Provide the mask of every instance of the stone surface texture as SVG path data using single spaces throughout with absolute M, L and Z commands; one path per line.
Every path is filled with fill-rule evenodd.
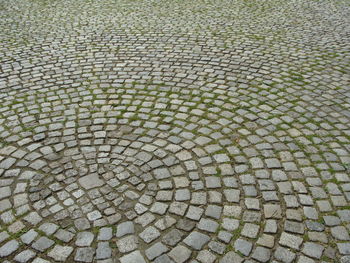
M 75 0 L 16 0 L 0 1 L 0 262 L 34 262 L 159 263 L 274 262 L 350 262 L 350 14 L 349 0 L 218 0 L 214 1 L 158 0 L 101 0 L 97 1 Z

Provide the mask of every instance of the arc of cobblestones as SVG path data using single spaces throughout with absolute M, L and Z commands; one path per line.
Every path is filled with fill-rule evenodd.
M 151 262 L 220 262 L 348 262 L 350 256 L 349 217 L 349 172 L 350 168 L 348 66 L 349 6 L 346 1 L 199 1 L 195 4 L 187 1 L 60 1 L 1 1 L 0 53 L 2 58 L 0 76 L 0 259 L 4 262 Z

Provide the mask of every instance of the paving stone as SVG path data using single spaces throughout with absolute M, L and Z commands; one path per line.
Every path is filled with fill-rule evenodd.
M 136 237 L 134 236 L 127 236 L 117 241 L 117 245 L 118 249 L 121 253 L 125 253 L 130 252 L 136 249 L 137 249 L 138 245 L 138 241 Z
M 208 205 L 207 209 L 205 211 L 205 215 L 212 218 L 217 219 L 219 219 L 221 217 L 222 209 L 220 206 L 214 205 Z
M 228 202 L 239 202 L 240 198 L 240 191 L 238 190 L 224 190 L 224 194 Z
M 130 234 L 134 234 L 134 225 L 132 221 L 127 221 L 122 223 L 121 223 L 117 226 L 117 230 L 116 235 L 117 237 L 121 237 Z
M 79 218 L 74 221 L 74 223 L 78 230 L 83 231 L 81 230 L 86 230 L 90 228 L 90 222 L 85 218 Z
M 103 180 L 100 179 L 97 174 L 93 174 L 91 175 L 87 175 L 79 179 L 79 182 L 83 188 L 87 189 L 87 190 L 104 185 L 104 184 Z
M 8 238 L 10 235 L 6 232 L 4 231 L 0 233 L 0 242 L 2 242 Z
M 330 229 L 333 237 L 338 240 L 343 240 L 345 241 L 350 240 L 350 236 L 349 236 L 348 232 L 345 227 L 341 226 L 336 226 L 338 227 L 333 227 Z
M 120 258 L 121 263 L 130 263 L 135 262 L 146 263 L 146 262 L 143 257 L 139 251 L 135 251 L 131 253 Z
M 260 222 L 261 218 L 261 214 L 257 212 L 247 211 L 246 210 L 243 214 L 243 218 L 242 216 L 243 221 L 248 222 Z
M 239 226 L 239 220 L 235 219 L 227 218 L 223 218 L 223 221 L 221 225 L 224 229 L 228 231 L 232 231 L 236 230 Z
M 302 255 L 298 258 L 300 259 L 296 262 L 300 263 L 303 262 L 308 263 L 312 263 L 316 262 L 312 259 L 308 257 L 306 257 Z
M 249 223 L 246 223 L 243 227 L 242 231 L 241 232 L 241 233 L 243 236 L 251 238 L 255 238 L 258 234 L 260 227 L 257 225 Z
M 266 233 L 276 233 L 277 231 L 277 222 L 274 220 L 267 220 L 266 223 L 264 231 Z
M 288 249 L 283 247 L 278 246 L 274 254 L 274 255 L 276 259 L 281 261 L 285 263 L 289 263 L 293 262 L 296 256 L 297 255 Z
M 48 263 L 50 262 L 46 260 L 39 257 L 36 258 L 32 261 L 35 263 Z
M 312 219 L 317 220 L 318 218 L 318 214 L 316 209 L 312 207 L 304 207 L 303 210 L 304 210 L 304 214 L 308 219 Z
M 343 255 L 349 255 L 350 253 L 350 243 L 346 242 L 348 243 L 337 243 L 337 246 L 340 254 Z
M 221 255 L 224 254 L 224 253 L 226 249 L 226 245 L 220 242 L 215 241 L 211 241 L 210 243 L 209 241 L 208 247 L 213 251 L 216 253 Z
M 164 253 L 168 251 L 168 248 L 162 244 L 163 243 L 158 242 L 146 250 L 145 253 L 148 259 L 151 260 L 152 260 L 158 257 Z
M 216 222 L 210 219 L 207 219 L 203 218 L 199 221 L 198 226 L 198 228 L 205 231 L 213 233 L 216 232 L 216 231 L 219 226 L 220 225 Z
M 87 216 L 90 221 L 94 221 L 101 218 L 102 216 L 100 212 L 98 211 L 93 211 L 89 213 L 88 212 Z
M 206 263 L 212 263 L 216 260 L 216 256 L 212 253 L 207 250 L 201 250 L 198 254 L 197 259 L 199 262 Z
M 42 218 L 38 213 L 34 212 L 30 212 L 27 216 L 23 218 L 24 220 L 33 225 L 37 225 L 38 223 L 42 221 Z
M 206 235 L 196 231 L 190 233 L 183 241 L 185 244 L 196 250 L 200 250 L 210 239 L 209 236 Z
M 35 241 L 32 245 L 33 248 L 41 252 L 43 252 L 49 248 L 54 245 L 54 241 L 45 237 L 40 237 L 39 239 Z
M 280 238 L 279 243 L 280 244 L 289 247 L 293 249 L 299 250 L 300 247 L 303 241 L 302 238 L 298 237 L 299 236 L 289 234 L 285 232 L 283 232 Z
M 205 179 L 207 189 L 208 188 L 219 188 L 221 187 L 221 183 L 220 178 L 213 176 L 209 176 L 211 177 L 206 177 Z
M 271 254 L 271 251 L 269 249 L 261 247 L 257 247 L 254 251 L 252 255 L 252 258 L 255 259 L 260 262 L 268 262 L 270 258 Z
M 76 240 L 75 245 L 80 246 L 90 246 L 94 239 L 94 235 L 93 233 L 84 231 L 85 232 L 78 232 Z
M 76 253 L 74 259 L 75 261 L 80 262 L 92 262 L 95 253 L 95 249 L 90 247 L 85 247 L 83 248 L 78 248 L 76 249 Z
M 245 256 L 248 256 L 250 253 L 252 249 L 252 243 L 247 241 L 243 239 L 237 239 L 234 244 L 234 246 L 235 250 L 239 252 Z
M 174 261 L 170 259 L 171 258 L 167 255 L 162 255 L 160 256 L 153 261 L 156 263 L 173 263 Z
M 188 207 L 188 205 L 182 202 L 178 202 L 176 201 L 172 203 L 171 204 L 169 208 L 169 212 L 180 216 L 184 216 L 184 214 L 185 214 Z
M 310 241 L 314 241 L 324 243 L 328 243 L 328 238 L 326 234 L 321 232 L 313 232 L 309 231 L 308 234 L 308 238 L 309 236 Z
M 96 259 L 98 259 L 98 260 L 111 258 L 112 254 L 112 250 L 108 242 L 98 242 L 96 252 Z
M 204 209 L 198 207 L 192 206 L 190 206 L 187 212 L 186 217 L 192 220 L 194 220 L 198 221 L 201 217 L 204 211 Z
M 262 246 L 270 248 L 274 247 L 275 242 L 274 241 L 274 236 L 265 234 L 262 234 L 259 238 L 257 242 L 257 244 L 261 245 Z
M 74 249 L 73 247 L 67 246 L 55 245 L 53 249 L 48 253 L 48 256 L 52 258 L 56 261 L 66 261 L 66 259 L 70 256 Z
M 303 234 L 305 230 L 305 228 L 304 224 L 292 221 L 288 221 L 286 220 L 285 222 L 284 229 L 289 232 L 294 233 Z
M 282 218 L 282 214 L 281 207 L 278 205 L 264 205 L 264 213 L 266 218 L 274 218 L 278 219 Z
M 43 231 L 46 235 L 51 235 L 55 233 L 59 227 L 55 224 L 51 223 L 46 223 L 42 224 L 39 228 L 39 230 Z
M 344 222 L 349 223 L 350 221 L 349 217 L 350 215 L 350 210 L 348 209 L 346 210 L 338 210 L 337 213 L 339 216 L 342 222 Z
M 153 214 L 154 213 L 162 215 L 165 214 L 166 210 L 168 209 L 168 205 L 160 202 L 155 202 L 157 203 L 154 203 L 150 210 Z
M 10 187 L 6 186 L 7 187 L 0 187 L 0 199 L 3 199 L 7 197 L 11 196 L 12 193 Z
M 192 192 L 191 199 L 190 203 L 196 205 L 205 205 L 207 202 L 207 197 L 206 193 L 200 192 L 194 192 L 193 194 Z
M 25 228 L 25 225 L 20 221 L 16 221 L 7 228 L 9 232 L 14 233 L 16 233 L 20 231 Z
M 30 230 L 21 236 L 21 240 L 23 243 L 28 245 L 29 244 L 38 236 L 38 233 L 34 230 L 32 229 Z
M 194 221 L 189 220 L 185 219 L 181 219 L 177 222 L 176 227 L 181 230 L 187 231 L 187 232 L 192 230 L 195 227 L 196 223 L 195 225 Z
M 155 228 L 151 226 L 147 228 L 142 232 L 138 235 L 144 240 L 144 242 L 148 243 L 152 242 L 152 241 L 160 236 L 160 232 Z
M 333 216 L 324 216 L 323 218 L 324 220 L 326 225 L 329 226 L 335 226 L 339 225 L 341 221 L 340 221 L 339 217 Z
M 163 230 L 167 229 L 172 226 L 176 223 L 176 220 L 173 218 L 169 216 L 166 216 L 158 220 L 155 224 L 155 226 L 161 230 Z
M 320 259 L 324 250 L 324 247 L 318 244 L 310 242 L 306 242 L 303 247 L 302 252 L 306 255 L 313 258 Z
M 175 245 L 179 242 L 180 242 L 184 235 L 185 234 L 181 231 L 176 229 L 174 229 L 164 235 L 163 239 L 162 239 L 164 243 L 170 246 L 174 246 Z
M 111 239 L 112 237 L 112 228 L 108 227 L 104 227 L 99 230 L 99 233 L 97 237 L 98 240 L 107 241 Z
M 177 263 L 182 263 L 186 261 L 190 258 L 191 254 L 191 250 L 181 245 L 177 245 L 179 246 L 174 247 L 168 254 L 170 258 L 171 258 Z
M 231 240 L 233 236 L 234 235 L 226 231 L 220 231 L 218 235 L 218 239 L 226 243 L 229 243 Z
M 231 251 L 231 252 L 226 253 L 224 257 L 218 262 L 221 263 L 228 263 L 235 262 L 240 263 L 244 261 L 245 260 L 236 253 Z
M 159 168 L 159 169 L 154 170 L 154 173 L 157 179 L 163 179 L 168 178 L 170 177 L 170 173 L 169 173 L 168 169 L 163 168 Z
M 306 223 L 306 226 L 309 230 L 321 232 L 324 231 L 325 228 L 324 225 L 318 222 L 314 221 L 307 220 L 305 223 Z
M 36 253 L 34 251 L 27 249 L 28 250 L 24 250 L 15 256 L 14 259 L 17 262 L 22 262 L 20 263 L 27 262 L 28 262 L 36 256 Z
M 74 234 L 70 232 L 65 230 L 59 229 L 54 235 L 56 238 L 66 243 L 70 242 L 73 239 L 74 235 Z

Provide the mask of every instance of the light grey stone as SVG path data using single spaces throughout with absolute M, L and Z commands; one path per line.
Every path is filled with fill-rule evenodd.
M 185 262 L 190 258 L 191 254 L 191 250 L 190 250 L 184 246 L 180 245 L 174 247 L 168 254 L 170 258 L 171 258 L 177 263 L 181 263 Z
M 278 246 L 274 254 L 274 255 L 276 259 L 281 261 L 285 263 L 289 263 L 293 262 L 296 256 L 297 255 L 288 249 L 283 247 Z
M 199 221 L 198 226 L 198 228 L 205 231 L 213 233 L 215 233 L 219 226 L 220 225 L 216 222 L 210 219 L 207 219 L 203 218 Z
M 100 179 L 98 175 L 96 174 L 91 174 L 80 178 L 79 181 L 79 182 L 83 188 L 87 189 L 87 190 L 104 185 L 104 181 Z
M 37 250 L 41 252 L 43 252 L 54 245 L 54 241 L 45 237 L 40 237 L 39 239 L 32 244 L 32 247 Z
M 60 261 L 64 262 L 70 256 L 74 249 L 73 247 L 67 246 L 55 245 L 53 249 L 48 253 L 48 256 L 52 258 L 56 261 Z
M 128 221 L 118 224 L 117 229 L 116 237 L 121 237 L 130 234 L 134 234 L 135 230 L 134 229 L 134 225 L 132 221 Z
M 172 230 L 163 236 L 163 241 L 166 245 L 173 246 L 177 244 L 177 243 L 181 241 L 181 240 L 184 235 L 185 234 L 181 231 L 176 229 L 174 229 Z
M 236 253 L 231 251 L 231 252 L 226 253 L 219 262 L 220 263 L 241 263 L 245 260 L 243 258 Z
M 98 260 L 111 258 L 112 254 L 112 250 L 108 242 L 98 242 L 96 252 L 96 259 Z
M 21 236 L 21 241 L 25 244 L 29 245 L 38 235 L 38 233 L 34 230 L 32 229 L 30 230 Z
M 120 262 L 123 263 L 146 263 L 145 259 L 143 257 L 140 252 L 141 251 L 135 251 L 131 253 L 124 256 L 120 258 Z
M 245 256 L 248 256 L 250 253 L 252 249 L 252 243 L 247 241 L 243 239 L 237 239 L 234 244 L 234 246 L 235 250 L 240 252 L 241 253 Z
M 100 228 L 99 233 L 97 239 L 100 241 L 107 241 L 111 239 L 112 237 L 112 228 L 108 227 L 102 227 L 104 228 Z
M 324 250 L 324 248 L 323 246 L 316 243 L 308 242 L 306 242 L 303 247 L 302 252 L 306 255 L 313 258 L 320 259 Z
M 93 262 L 94 255 L 95 253 L 95 249 L 90 247 L 85 247 L 83 248 L 77 248 L 76 253 L 74 259 L 75 261 L 80 262 Z
M 283 232 L 280 238 L 279 243 L 280 244 L 289 247 L 293 249 L 299 250 L 300 247 L 303 241 L 303 239 L 295 235 L 292 235 L 285 232 Z
M 269 249 L 262 247 L 256 247 L 252 255 L 252 258 L 260 262 L 269 262 L 271 255 L 271 251 Z
M 337 226 L 335 227 L 330 228 L 332 236 L 336 239 L 339 240 L 347 241 L 350 240 L 350 237 L 348 232 L 346 228 L 342 226 Z
M 82 247 L 85 247 L 90 246 L 94 239 L 94 235 L 93 233 L 84 231 L 85 232 L 79 232 L 77 235 L 75 245 Z
M 149 248 L 145 250 L 145 253 L 148 259 L 151 260 L 152 260 L 158 257 L 164 253 L 168 251 L 168 248 L 161 243 L 159 242 Z
M 117 241 L 117 245 L 118 249 L 121 253 L 127 253 L 132 251 L 136 249 L 137 249 L 138 245 L 138 241 L 136 237 L 134 236 L 127 236 Z
M 149 226 L 151 227 L 148 227 L 142 232 L 138 235 L 145 241 L 143 242 L 149 243 L 151 242 L 160 236 L 160 232 L 155 228 L 153 226 Z
M 36 253 L 33 251 L 29 249 L 25 249 L 27 250 L 24 250 L 18 254 L 14 257 L 14 260 L 17 262 L 23 263 L 28 262 L 36 256 Z
M 185 244 L 196 250 L 201 250 L 204 245 L 210 240 L 210 237 L 206 235 L 196 231 L 195 231 L 191 233 L 182 241 L 185 243 Z

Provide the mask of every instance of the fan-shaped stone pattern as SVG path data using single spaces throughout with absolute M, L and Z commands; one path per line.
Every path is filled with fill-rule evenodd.
M 170 137 L 166 132 L 159 138 L 153 138 L 148 136 L 126 135 L 95 148 L 88 146 L 77 147 L 67 150 L 62 150 L 64 157 L 47 164 L 52 169 L 45 173 L 46 166 L 42 167 L 33 177 L 28 185 L 29 198 L 42 217 L 53 216 L 56 222 L 68 218 L 79 222 L 83 216 L 85 223 L 87 218 L 93 226 L 102 226 L 120 221 L 124 216 L 126 220 L 131 220 L 148 211 L 163 216 L 168 209 L 174 215 L 184 216 L 189 205 L 191 210 L 202 212 L 194 218 L 198 221 L 203 213 L 204 209 L 192 208 L 191 204 L 199 206 L 207 203 L 207 193 L 202 191 L 194 192 L 198 190 L 214 189 L 223 187 L 220 178 L 209 176 L 203 178 L 199 177 L 203 172 L 197 156 L 193 156 L 191 149 L 195 147 L 194 143 L 174 144 L 171 140 L 175 140 L 180 143 L 184 140 L 178 137 Z M 220 161 L 217 165 L 215 159 L 209 162 L 216 166 L 225 165 L 231 168 L 231 175 L 234 169 L 229 165 L 230 159 L 225 154 L 213 155 Z M 224 182 L 237 186 L 236 180 L 227 178 Z M 237 194 L 237 203 L 239 200 L 239 190 L 235 190 Z M 96 132 L 95 135 L 106 134 L 105 132 Z M 25 184 L 20 180 L 17 185 Z M 132 130 L 131 127 L 122 129 Z M 44 146 L 46 150 L 51 146 Z M 148 215 L 155 219 L 155 215 Z M 192 189 L 193 195 L 188 188 Z M 107 218 L 102 219 L 103 215 Z
M 180 1 L 51 1 L 16 1 L 0 1 L 0 54 L 2 58 L 0 78 L 0 259 L 5 262 L 134 262 L 346 262 L 349 258 L 349 165 L 350 161 L 348 78 L 349 66 L 349 4 L 345 1 Z

